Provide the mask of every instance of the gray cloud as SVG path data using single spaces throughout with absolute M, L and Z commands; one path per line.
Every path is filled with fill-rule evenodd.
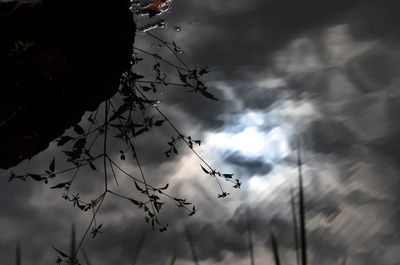
M 260 159 L 261 160 L 250 159 L 237 153 L 234 153 L 225 158 L 225 161 L 232 164 L 236 166 L 237 175 L 239 175 L 243 177 L 251 177 L 255 175 L 265 175 L 267 174 L 271 171 L 272 167 L 270 164 L 266 163 Z
M 285 112 L 276 102 L 291 100 L 296 103 L 302 100 L 311 104 L 316 112 L 311 120 L 299 116 L 282 114 L 276 122 L 292 122 L 303 136 L 305 167 L 307 219 L 311 264 L 340 264 L 346 257 L 348 264 L 396 264 L 399 257 L 395 250 L 400 245 L 397 225 L 400 212 L 395 209 L 400 198 L 398 194 L 399 126 L 397 121 L 400 111 L 398 85 L 399 54 L 396 27 L 399 23 L 397 13 L 399 5 L 396 1 L 337 1 L 323 2 L 314 0 L 300 1 L 252 1 L 245 4 L 234 1 L 194 1 L 183 4 L 176 3 L 168 17 L 169 27 L 160 32 L 170 39 L 181 39 L 185 58 L 195 64 L 211 65 L 213 72 L 209 77 L 210 87 L 221 100 L 215 103 L 191 94 L 165 90 L 161 105 L 179 127 L 209 130 L 222 130 L 236 122 L 237 112 L 251 110 Z M 254 237 L 266 252 L 270 253 L 269 234 L 274 231 L 287 262 L 293 258 L 293 226 L 286 189 L 282 188 L 253 202 L 251 190 L 235 193 L 232 200 L 217 201 L 210 184 L 199 182 L 192 172 L 184 172 L 191 181 L 173 187 L 171 192 L 186 193 L 203 207 L 198 219 L 188 219 L 184 213 L 170 206 L 163 216 L 169 224 L 169 231 L 163 234 L 153 233 L 140 214 L 131 214 L 135 210 L 117 200 L 110 201 L 103 210 L 104 229 L 97 239 L 87 241 L 86 248 L 94 264 L 113 264 L 130 262 L 141 235 L 146 231 L 146 238 L 138 263 L 143 264 L 166 264 L 178 248 L 180 262 L 191 262 L 191 254 L 183 229 L 186 225 L 191 232 L 200 261 L 206 264 L 207 259 L 223 263 L 228 252 L 240 259 L 248 256 L 246 219 L 249 211 Z M 23 253 L 35 264 L 47 262 L 51 255 L 43 255 L 37 249 L 52 253 L 49 246 L 53 244 L 67 246 L 70 224 L 79 213 L 62 201 L 49 205 L 43 201 L 59 197 L 54 193 L 33 205 L 26 203 L 46 191 L 29 182 L 25 184 L 1 184 L 0 198 L 2 202 L 0 220 L 3 230 L 22 241 Z M 165 183 L 164 176 L 173 177 L 183 164 L 180 159 L 188 156 L 189 152 L 182 148 L 182 155 L 167 161 L 162 152 L 171 133 L 166 128 L 136 142 L 147 173 L 157 175 L 151 181 Z M 288 158 L 278 166 L 233 155 L 225 159 L 241 175 L 250 179 L 254 175 L 264 175 L 273 186 L 271 176 L 278 167 L 293 167 L 296 159 Z M 8 264 L 12 263 L 13 246 L 8 246 L 8 238 L 0 241 L 0 259 Z M 79 233 L 86 227 L 87 219 L 80 217 L 77 223 Z M 46 165 L 49 156 L 45 155 L 40 159 L 32 162 L 36 166 Z M 83 180 L 84 192 L 94 192 L 88 180 Z M 267 77 L 281 81 L 271 84 L 259 85 Z M 232 97 L 228 98 L 227 89 L 217 85 L 221 81 L 231 89 Z M 175 24 L 183 27 L 181 32 L 172 31 Z M 21 171 L 33 169 L 23 164 Z M 235 205 L 227 211 L 225 203 Z M 116 156 L 119 150 L 113 141 Z M 192 194 L 192 188 L 199 193 Z
M 318 120 L 311 123 L 308 131 L 304 132 L 302 139 L 305 139 L 305 145 L 307 148 L 311 148 L 314 152 L 327 154 L 332 153 L 336 153 L 339 155 L 350 155 L 351 147 L 358 144 L 353 133 L 344 125 L 338 122 L 328 120 L 327 118 L 323 120 Z

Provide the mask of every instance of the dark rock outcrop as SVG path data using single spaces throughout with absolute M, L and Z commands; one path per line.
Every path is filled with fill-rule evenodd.
M 0 168 L 7 169 L 47 148 L 49 142 L 61 135 L 65 130 L 80 120 L 85 111 L 92 111 L 103 101 L 116 93 L 121 74 L 129 69 L 129 64 L 135 32 L 135 25 L 129 7 L 129 0 L 44 0 L 37 3 L 24 3 L 12 2 L 0 4 L 0 30 L 1 34 L 0 55 Z

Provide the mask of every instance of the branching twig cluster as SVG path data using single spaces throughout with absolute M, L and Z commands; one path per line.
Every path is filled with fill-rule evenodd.
M 163 187 L 157 187 L 148 183 L 135 145 L 137 137 L 165 124 L 172 128 L 174 135 L 168 143 L 170 148 L 164 152 L 168 159 L 173 154 L 178 155 L 178 143 L 183 143 L 200 159 L 202 171 L 216 179 L 221 192 L 218 196 L 220 199 L 230 194 L 225 191 L 219 179 L 224 179 L 233 183 L 233 188 L 240 188 L 240 181 L 233 178 L 233 174 L 220 173 L 204 160 L 195 149 L 195 145 L 200 145 L 201 141 L 183 134 L 161 110 L 158 105 L 158 100 L 151 98 L 152 93 L 156 93 L 160 86 L 179 86 L 188 88 L 190 92 L 198 92 L 209 99 L 217 100 L 207 89 L 201 78 L 208 73 L 207 68 L 189 68 L 179 56 L 181 49 L 174 43 L 169 43 L 150 33 L 146 33 L 151 37 L 162 43 L 178 60 L 178 65 L 166 60 L 160 56 L 135 47 L 135 50 L 153 58 L 154 62 L 153 68 L 154 80 L 144 80 L 144 76 L 132 71 L 127 72 L 122 75 L 118 92 L 120 103 L 115 103 L 110 99 L 101 104 L 88 118 L 88 128 L 84 129 L 79 125 L 73 125 L 73 132 L 56 139 L 57 147 L 71 146 L 68 150 L 61 151 L 65 154 L 67 164 L 73 164 L 68 168 L 56 171 L 56 161 L 54 157 L 43 174 L 34 174 L 30 173 L 21 175 L 10 174 L 9 180 L 18 179 L 24 180 L 31 179 L 45 183 L 54 182 L 59 175 L 70 174 L 68 181 L 60 182 L 50 187 L 54 189 L 62 189 L 64 199 L 70 202 L 84 212 L 88 211 L 92 212 L 92 218 L 76 250 L 75 255 L 77 254 L 89 232 L 94 237 L 101 232 L 102 224 L 97 222 L 96 217 L 106 197 L 111 195 L 128 201 L 144 212 L 145 221 L 162 232 L 167 230 L 167 225 L 162 223 L 159 217 L 159 213 L 165 203 L 164 199 L 174 201 L 176 206 L 184 209 L 190 216 L 195 214 L 197 208 L 183 198 L 177 198 L 166 192 L 169 186 L 168 182 Z M 97 197 L 87 201 L 82 199 L 79 193 L 73 193 L 73 185 L 80 174 L 82 168 L 89 168 L 98 173 L 96 163 L 102 159 L 103 175 L 103 190 Z M 119 162 L 111 157 L 107 148 L 107 143 L 110 138 L 110 134 L 116 132 L 114 137 L 120 140 L 125 148 L 120 150 L 119 160 L 123 161 L 131 157 L 138 168 L 138 175 L 132 174 L 123 169 Z M 113 190 L 109 182 L 111 178 L 119 185 L 118 177 L 124 176 L 130 179 L 133 187 L 137 190 L 135 196 L 122 194 Z M 174 68 L 181 83 L 168 82 L 168 76 L 162 69 L 163 65 Z M 132 64 L 137 65 L 144 59 L 136 55 L 132 60 Z M 58 255 L 57 262 L 61 263 L 71 256 Z M 94 151 L 96 145 L 101 139 L 103 148 L 99 151 Z M 151 114 L 154 110 L 158 113 L 159 119 Z

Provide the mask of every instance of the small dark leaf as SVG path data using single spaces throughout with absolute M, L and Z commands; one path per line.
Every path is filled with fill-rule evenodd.
M 122 105 L 121 105 L 117 111 L 110 117 L 109 122 L 110 122 L 118 118 L 127 110 L 128 110 L 129 106 L 129 104 L 124 104 Z
M 53 246 L 53 247 L 61 256 L 65 258 L 70 257 L 68 255 L 63 252 L 59 250 Z
M 9 178 L 8 177 L 8 182 L 12 181 L 13 179 L 17 177 L 15 173 L 13 172 L 11 172 Z
M 218 198 L 224 198 L 228 196 L 230 194 L 226 192 L 221 193 L 223 194 L 218 194 Z
M 193 216 L 196 212 L 197 211 L 194 205 L 192 209 L 192 210 L 189 214 L 189 216 Z
M 228 179 L 231 179 L 232 178 L 234 174 L 223 174 L 221 175 Z
M 166 190 L 169 186 L 168 182 L 164 187 L 160 188 L 160 190 Z
M 218 99 L 213 95 L 206 90 L 204 89 L 200 89 L 202 90 L 199 90 L 202 95 L 212 100 L 213 100 L 217 101 Z
M 86 138 L 81 138 L 79 139 L 75 142 L 75 143 L 73 147 L 74 150 L 81 150 L 85 147 L 86 143 Z
M 87 205 L 81 204 L 78 202 L 77 205 L 80 209 L 80 210 L 85 211 L 87 207 L 85 206 Z
M 76 124 L 76 125 L 73 126 L 74 131 L 78 134 L 81 135 L 85 133 L 82 127 Z
M 164 120 L 156 120 L 158 121 L 154 122 L 154 126 L 162 126 L 162 124 L 166 121 Z
M 202 165 L 200 165 L 202 169 L 206 174 L 210 174 L 210 172 L 205 169 Z
M 140 87 L 144 90 L 142 91 L 149 91 L 153 89 L 152 87 L 142 86 Z
M 129 199 L 134 205 L 138 205 L 138 207 L 141 203 L 138 201 L 133 199 Z
M 141 128 L 141 129 L 137 131 L 134 135 L 135 137 L 147 131 L 149 129 L 145 128 Z
M 95 165 L 91 162 L 89 162 L 89 165 L 92 170 L 97 171 L 97 169 Z
M 60 137 L 57 141 L 57 146 L 62 146 L 68 142 L 69 141 L 74 139 L 73 137 L 69 136 L 64 136 Z
M 67 182 L 60 183 L 54 186 L 50 187 L 52 189 L 64 188 L 66 186 L 71 184 L 71 182 L 69 181 Z
M 49 166 L 49 170 L 52 172 L 54 172 L 55 168 L 55 158 L 53 158 Z
M 236 180 L 236 184 L 232 187 L 237 188 L 239 189 L 241 186 L 241 182 L 238 180 Z
M 136 189 L 141 192 L 144 192 L 144 190 L 138 185 L 136 181 L 134 181 Z
M 144 78 L 144 76 L 139 74 L 133 73 L 131 75 L 132 80 L 135 80 Z
M 185 75 L 180 72 L 177 73 L 179 73 L 179 77 L 180 79 L 183 83 L 187 83 L 187 75 Z
M 93 228 L 91 232 L 93 239 L 97 234 L 101 233 L 100 228 L 101 230 L 102 224 L 100 224 L 97 228 Z
M 201 76 L 205 74 L 209 73 L 209 69 L 208 71 L 207 67 L 202 67 L 201 69 L 200 67 L 199 74 Z
M 41 181 L 45 179 L 45 178 L 39 175 L 35 174 L 28 174 L 28 176 L 37 181 Z

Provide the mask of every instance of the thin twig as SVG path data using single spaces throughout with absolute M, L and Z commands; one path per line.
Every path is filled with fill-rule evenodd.
M 106 193 L 105 191 L 100 197 L 101 198 L 99 204 L 96 209 L 90 222 L 84 234 L 81 239 L 77 249 L 76 250 L 74 256 L 75 257 L 77 256 L 78 252 L 82 246 L 83 243 L 90 229 L 91 228 L 97 214 L 104 200 Z
M 106 154 L 107 154 L 107 140 L 108 122 L 108 100 L 106 100 L 105 103 L 105 109 L 104 126 L 104 130 L 103 149 L 103 153 Z M 104 181 L 105 189 L 106 191 L 108 187 L 107 172 L 107 158 L 105 155 L 103 158 L 104 176 Z
M 157 58 L 167 64 L 177 69 L 184 71 L 189 71 L 186 69 L 181 67 L 170 62 L 169 62 L 161 57 L 162 56 L 157 55 Z M 155 56 L 156 54 L 151 53 L 142 49 L 135 47 L 132 48 L 135 49 L 144 53 L 151 56 Z
M 189 86 L 183 83 L 174 83 L 161 81 L 151 80 L 137 80 L 134 82 L 139 83 L 147 83 L 162 84 L 167 83 L 168 85 L 177 86 L 187 87 Z M 190 91 L 189 91 L 187 92 L 192 92 Z
M 117 185 L 118 187 L 119 185 L 115 172 L 112 164 L 109 158 L 107 156 L 108 160 L 113 176 L 115 181 Z
M 171 48 L 169 43 L 150 33 L 151 32 L 146 32 L 148 35 L 156 39 L 167 46 L 167 47 L 174 55 L 180 62 L 183 66 L 184 65 L 187 70 L 191 70 L 190 69 L 186 64 L 178 55 L 175 51 Z
M 177 128 L 157 106 L 154 106 L 154 107 L 157 111 L 173 129 L 178 135 L 179 136 L 183 136 L 183 135 Z M 215 170 L 198 154 L 194 149 L 190 147 L 189 142 L 183 137 L 181 137 L 181 138 L 195 155 L 212 171 L 214 172 Z M 218 178 L 216 176 L 215 178 L 217 183 L 222 193 L 224 191 L 220 182 Z M 147 100 L 151 100 L 145 96 L 141 91 L 137 89 L 137 91 Z M 231 182 L 233 181 L 229 180 L 227 181 L 231 181 Z

